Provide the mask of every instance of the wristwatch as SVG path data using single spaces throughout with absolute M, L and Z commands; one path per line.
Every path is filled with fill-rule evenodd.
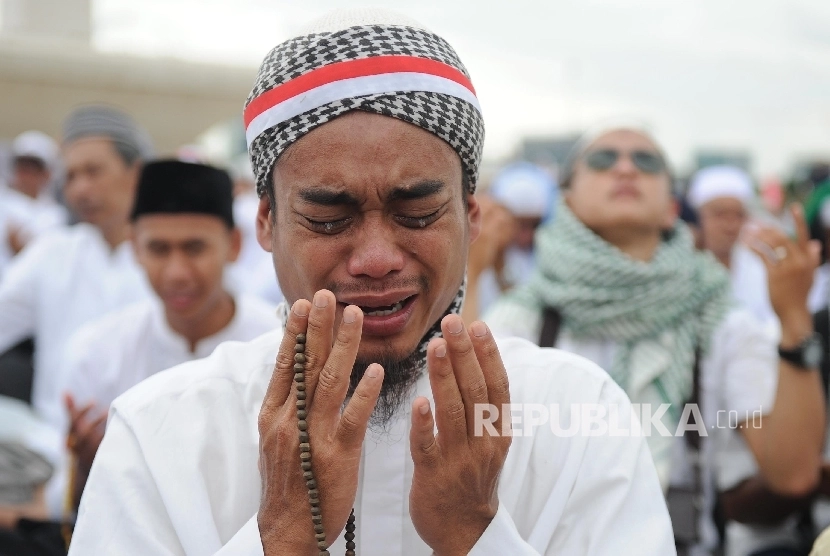
M 822 337 L 815 332 L 808 336 L 797 348 L 784 350 L 779 345 L 778 352 L 780 358 L 797 367 L 804 369 L 815 369 L 819 367 L 824 358 Z

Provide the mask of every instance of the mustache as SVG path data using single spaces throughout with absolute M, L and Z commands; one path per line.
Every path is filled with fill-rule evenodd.
M 430 288 L 430 281 L 424 276 L 412 276 L 408 277 L 397 277 L 381 280 L 366 278 L 347 282 L 337 281 L 328 282 L 324 287 L 332 292 L 336 298 L 351 294 L 382 293 L 396 289 L 403 289 L 415 287 L 428 294 Z

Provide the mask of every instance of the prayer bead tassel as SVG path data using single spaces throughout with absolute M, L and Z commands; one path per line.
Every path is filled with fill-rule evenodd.
M 319 492 L 316 480 L 312 471 L 310 438 L 308 432 L 305 383 L 305 364 L 307 360 L 305 356 L 305 346 L 306 338 L 305 334 L 298 334 L 296 338 L 294 363 L 294 381 L 296 385 L 298 426 L 300 445 L 300 460 L 303 477 L 306 482 L 313 526 L 320 556 L 330 556 L 324 530 L 320 508 Z M 355 556 L 355 518 L 353 508 L 346 524 L 346 556 Z

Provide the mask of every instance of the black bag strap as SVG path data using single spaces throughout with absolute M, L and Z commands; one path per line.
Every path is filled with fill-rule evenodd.
M 538 345 L 541 347 L 555 347 L 559 334 L 562 320 L 560 311 L 556 307 L 545 306 L 542 311 L 543 313 L 543 322 Z
M 696 344 L 694 355 L 692 392 L 687 404 L 694 404 L 699 406 L 700 400 L 700 368 L 701 352 L 700 345 Z M 701 439 L 701 435 L 696 427 L 692 430 L 684 430 L 684 439 L 688 447 L 696 451 L 700 451 Z

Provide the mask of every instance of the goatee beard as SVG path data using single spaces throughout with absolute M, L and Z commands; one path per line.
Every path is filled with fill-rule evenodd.
M 383 382 L 376 406 L 369 422 L 369 428 L 376 432 L 383 432 L 388 430 L 388 426 L 404 404 L 409 399 L 412 389 L 424 368 L 425 362 L 419 354 L 419 350 L 415 350 L 403 359 L 396 358 L 391 354 L 384 354 L 380 359 L 364 360 L 358 358 L 353 367 L 350 377 L 350 382 L 347 399 L 350 399 L 368 366 L 372 363 L 379 363 L 384 369 Z

